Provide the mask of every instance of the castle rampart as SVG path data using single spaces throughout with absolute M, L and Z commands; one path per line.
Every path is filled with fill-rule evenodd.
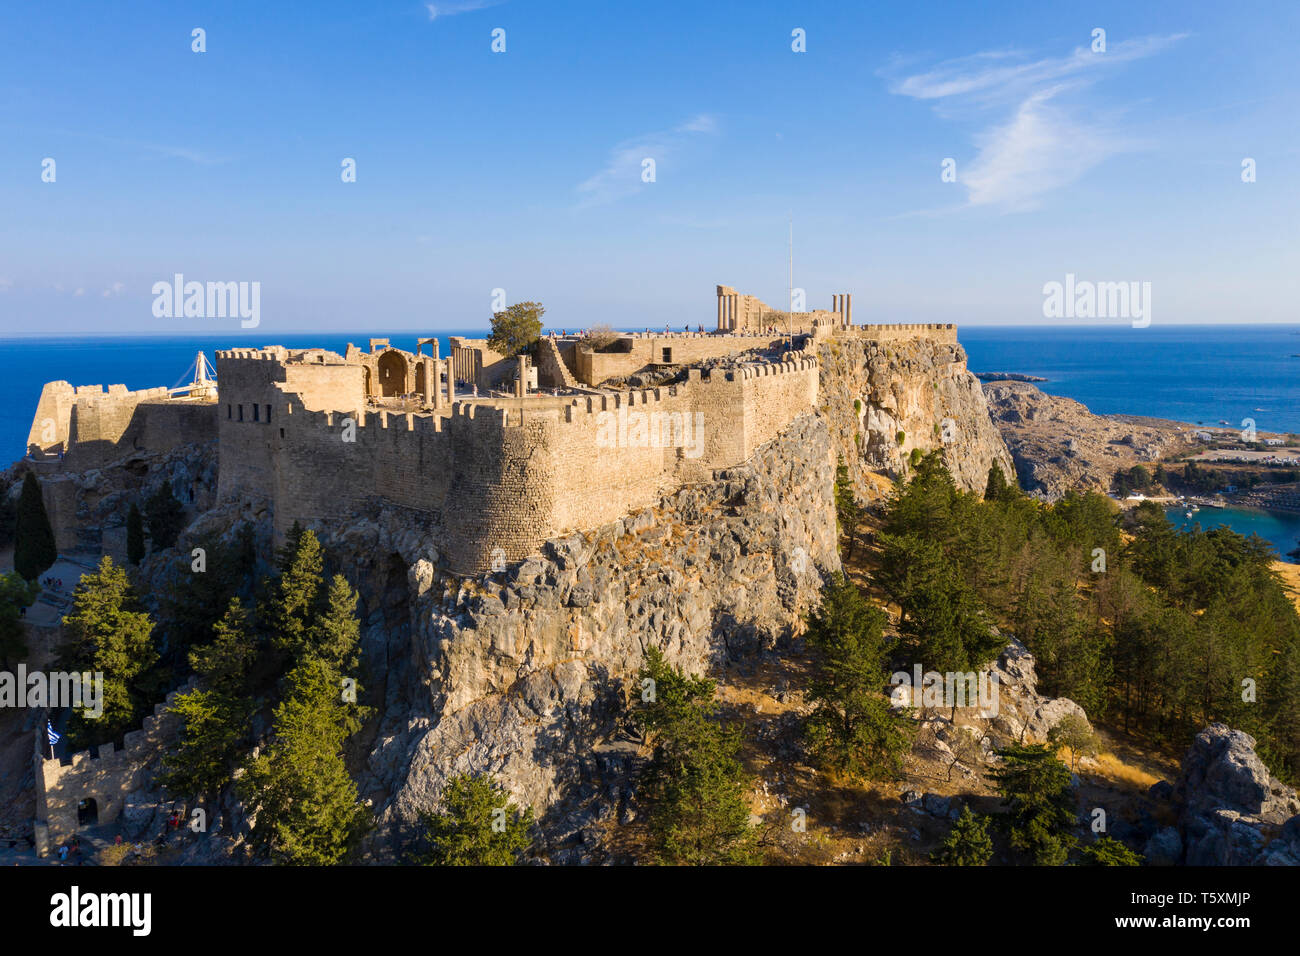
M 742 461 L 792 419 L 815 405 L 818 367 L 812 358 L 742 367 L 705 376 L 695 369 L 681 385 L 592 396 L 459 401 L 444 409 L 406 412 L 366 408 L 354 380 L 298 393 L 290 388 L 295 373 L 282 354 L 218 353 L 222 397 L 220 495 L 224 498 L 257 496 L 271 503 L 278 535 L 297 521 L 310 525 L 346 520 L 367 500 L 379 500 L 427 514 L 442 533 L 437 545 L 454 571 L 475 572 L 488 568 L 498 550 L 508 560 L 520 559 L 551 535 L 609 521 L 655 502 L 666 490 Z M 330 364 L 303 363 L 302 375 L 329 373 Z M 316 409 L 302 401 L 303 394 L 314 394 Z
M 78 470 L 100 467 L 135 451 L 166 451 L 180 444 L 205 441 L 215 437 L 215 406 L 209 398 L 172 398 L 165 387 L 131 391 L 123 385 L 73 387 L 64 380 L 45 384 L 28 436 L 28 452 L 35 460 L 56 461 L 61 457 L 67 469 Z
M 168 711 L 178 694 L 195 687 L 193 679 L 186 687 L 168 694 L 164 703 L 156 704 L 153 715 L 145 717 L 141 729 L 125 733 L 122 749 L 117 749 L 112 743 L 101 745 L 93 756 L 89 750 L 75 753 L 68 761 L 43 757 L 44 721 L 38 721 L 35 746 L 36 808 L 36 830 L 39 854 L 44 855 L 52 844 L 70 838 L 79 828 L 78 811 L 82 800 L 94 801 L 89 807 L 97 824 L 112 822 L 120 817 L 126 797 L 134 790 L 154 788 L 153 778 L 163 756 L 174 744 L 181 725 L 180 719 Z
M 537 373 L 568 395 L 539 396 L 517 382 L 515 399 L 488 398 L 487 387 L 528 372 L 528 362 L 494 353 L 483 339 L 453 338 L 450 356 L 440 359 L 435 341 L 423 337 L 413 354 L 373 338 L 366 353 L 350 343 L 344 355 L 322 349 L 291 350 L 278 346 L 217 352 L 218 400 L 171 399 L 163 388 L 130 393 L 122 387 L 78 389 L 59 381 L 45 386 L 32 430 L 44 449 L 68 449 L 80 462 L 100 463 L 133 446 L 152 453 L 216 434 L 219 439 L 219 499 L 259 498 L 269 506 L 281 536 L 295 521 L 320 525 L 346 521 L 371 502 L 387 503 L 422 514 L 448 567 L 461 573 L 481 572 L 496 558 L 520 559 L 549 536 L 599 525 L 653 504 L 667 491 L 740 463 L 818 401 L 818 367 L 808 351 L 785 352 L 784 359 L 706 370 L 691 366 L 749 351 L 779 350 L 793 331 L 797 348 L 834 336 L 896 341 L 916 338 L 955 343 L 957 330 L 952 324 L 851 325 L 851 296 L 835 296 L 833 310 L 786 315 L 721 285 L 719 315 L 730 328 L 722 332 L 622 333 L 607 351 L 592 352 L 576 337 L 549 338 L 538 348 Z M 647 368 L 687 365 L 686 381 L 660 388 L 573 395 L 573 391 Z M 75 495 L 66 502 L 51 493 L 53 514 L 76 509 Z M 480 385 L 480 398 L 456 392 L 457 380 Z

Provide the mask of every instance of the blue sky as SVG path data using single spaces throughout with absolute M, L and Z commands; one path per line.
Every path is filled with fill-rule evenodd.
M 551 326 L 712 324 L 714 284 L 729 284 L 780 307 L 786 298 L 788 216 L 795 221 L 795 285 L 807 290 L 809 307 L 829 307 L 832 292 L 854 292 L 854 320 L 1040 324 L 1045 283 L 1065 278 L 1151 282 L 1154 323 L 1299 321 L 1300 75 L 1295 56 L 1300 4 L 1138 3 L 565 3 L 537 0 L 280 4 L 241 2 L 7 4 L 0 14 L 0 335 L 205 331 L 232 319 L 154 318 L 152 284 L 182 272 L 190 280 L 261 282 L 261 332 L 378 328 L 445 329 L 486 326 L 494 288 L 511 300 L 542 300 Z M 341 162 L 356 159 L 357 182 L 341 182 Z M 193 28 L 206 30 L 206 53 L 191 52 Z M 1258 181 L 1242 183 L 1241 162 L 1255 159 Z M 943 159 L 955 159 L 957 182 L 941 181 Z M 41 182 L 43 159 L 55 159 L 56 182 Z M 806 53 L 791 51 L 793 29 L 806 31 Z M 655 182 L 642 183 L 642 159 L 655 159 Z M 1106 30 L 1106 53 L 1091 51 L 1096 27 Z M 490 50 L 495 28 L 505 29 L 505 53 Z

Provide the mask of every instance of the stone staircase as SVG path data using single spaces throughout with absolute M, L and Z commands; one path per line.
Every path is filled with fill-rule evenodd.
M 582 388 L 579 384 L 565 363 L 556 342 L 548 337 L 543 337 L 540 341 L 540 351 L 547 356 L 559 368 L 561 380 L 565 388 Z

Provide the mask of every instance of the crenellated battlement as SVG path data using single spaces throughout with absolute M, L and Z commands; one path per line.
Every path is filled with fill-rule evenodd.
M 425 515 L 448 566 L 455 571 L 481 572 L 494 551 L 521 558 L 547 537 L 613 520 L 715 470 L 735 466 L 817 404 L 820 372 L 814 349 L 830 336 L 892 341 L 917 338 L 956 342 L 954 324 L 852 325 L 852 295 L 833 295 L 831 309 L 785 314 L 723 285 L 718 287 L 718 329 L 620 333 L 597 352 L 572 335 L 548 339 L 533 370 L 527 356 L 500 356 L 486 339 L 452 337 L 449 356 L 440 358 L 436 336 L 420 338 L 414 353 L 395 347 L 386 339 L 370 339 L 367 352 L 350 343 L 344 355 L 321 348 L 291 349 L 276 345 L 218 351 L 218 401 L 189 405 L 208 416 L 206 426 L 172 428 L 174 434 L 215 427 L 220 449 L 218 497 L 223 500 L 259 499 L 268 505 L 279 535 L 296 521 L 324 528 L 348 520 L 375 500 Z M 121 385 L 76 388 L 51 382 L 42 403 L 69 422 L 63 435 L 130 437 L 141 450 L 166 441 L 166 435 L 123 430 L 134 409 L 170 407 L 165 388 L 129 392 Z M 673 384 L 629 389 L 591 386 L 684 368 Z M 536 391 L 538 381 L 555 389 L 550 395 Z
M 444 531 L 436 545 L 453 571 L 484 571 L 497 549 L 513 560 L 523 557 L 550 535 L 618 518 L 682 484 L 741 462 L 797 415 L 815 406 L 818 364 L 808 352 L 793 353 L 781 361 L 686 371 L 686 380 L 671 385 L 579 395 L 530 395 L 520 398 L 463 398 L 418 410 L 375 407 L 356 386 L 358 380 L 329 379 L 358 367 L 267 362 L 268 350 L 233 350 L 219 354 L 222 387 L 220 495 L 224 498 L 258 497 L 270 502 L 277 532 L 284 533 L 295 521 L 324 528 L 347 519 L 374 498 L 424 514 Z
M 79 802 L 84 799 L 93 800 L 98 823 L 110 822 L 120 815 L 125 797 L 134 790 L 153 787 L 153 776 L 163 755 L 173 747 L 181 726 L 180 718 L 168 712 L 178 695 L 189 692 L 197 686 L 197 678 L 192 678 L 187 684 L 169 693 L 163 703 L 156 704 L 152 715 L 145 717 L 139 729 L 125 733 L 121 750 L 110 743 L 101 745 L 94 754 L 88 750 L 77 752 L 66 760 L 43 757 L 45 742 L 44 721 L 39 721 L 35 737 L 37 796 L 37 832 L 56 842 L 76 832 Z

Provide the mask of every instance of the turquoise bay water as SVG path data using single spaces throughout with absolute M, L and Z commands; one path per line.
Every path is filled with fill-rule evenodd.
M 1187 519 L 1185 508 L 1166 509 L 1166 515 L 1172 524 L 1181 530 L 1189 530 L 1198 523 L 1204 531 L 1223 525 L 1244 536 L 1256 534 L 1268 541 L 1283 560 L 1294 562 L 1287 554 L 1300 544 L 1300 515 L 1243 508 L 1226 507 L 1221 509 L 1213 508 L 1202 508 Z

